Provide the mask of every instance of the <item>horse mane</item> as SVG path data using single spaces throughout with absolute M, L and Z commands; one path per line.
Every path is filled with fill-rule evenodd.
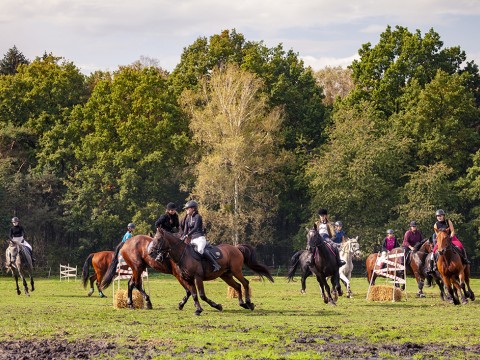
M 423 246 L 425 242 L 429 240 L 430 239 L 426 238 L 422 240 L 416 244 L 415 243 L 414 250 L 414 251 L 418 251 Z

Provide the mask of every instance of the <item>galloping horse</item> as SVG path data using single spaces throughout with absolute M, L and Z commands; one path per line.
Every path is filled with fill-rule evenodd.
M 331 276 L 331 282 L 333 290 L 341 297 L 343 294 L 340 284 L 339 267 L 338 268 L 336 257 L 333 251 L 326 243 L 319 234 L 317 228 L 316 223 L 313 229 L 310 229 L 307 234 L 307 242 L 310 248 L 315 248 L 314 257 L 314 264 L 309 268 L 316 277 L 319 284 L 323 299 L 325 303 L 331 303 L 332 305 L 336 305 L 331 294 L 330 287 L 327 282 L 327 278 Z
M 83 266 L 82 271 L 82 279 L 84 288 L 86 288 L 88 280 L 90 280 L 90 290 L 88 296 L 92 295 L 94 291 L 94 280 L 95 282 L 101 298 L 106 297 L 100 289 L 99 287 L 102 280 L 109 266 L 112 261 L 114 255 L 114 251 L 103 251 L 89 254 Z M 94 270 L 94 274 L 89 277 L 89 267 L 91 264 Z
M 134 287 L 141 293 L 145 301 L 145 309 L 153 309 L 149 295 L 145 291 L 143 287 L 142 274 L 148 266 L 163 273 L 172 274 L 179 279 L 179 275 L 172 263 L 170 259 L 158 262 L 149 255 L 148 247 L 154 238 L 144 235 L 137 235 L 124 242 L 120 242 L 117 246 L 109 267 L 101 282 L 99 289 L 102 291 L 111 284 L 116 274 L 118 262 L 118 255 L 121 254 L 126 263 L 132 270 L 132 276 L 128 283 L 128 293 L 127 306 L 133 310 L 133 303 L 132 294 Z M 182 302 L 185 303 L 190 295 L 187 290 L 187 294 L 179 305 L 183 307 Z
M 222 255 L 216 261 L 221 267 L 218 271 L 214 272 L 209 262 L 199 261 L 195 258 L 196 254 L 192 246 L 185 243 L 170 233 L 159 228 L 155 236 L 158 243 L 159 253 L 163 256 L 169 256 L 178 267 L 180 271 L 181 284 L 191 293 L 196 307 L 195 315 L 200 315 L 203 310 L 198 300 L 198 295 L 204 301 L 217 310 L 222 311 L 223 309 L 222 305 L 214 302 L 206 297 L 203 282 L 215 279 L 219 277 L 229 285 L 235 289 L 238 295 L 239 305 L 246 309 L 254 310 L 254 304 L 250 300 L 249 282 L 244 276 L 242 270 L 243 263 L 255 273 L 263 278 L 264 276 L 272 282 L 275 282 L 267 267 L 257 262 L 254 249 L 250 245 L 242 244 L 235 246 L 228 244 L 221 244 L 217 246 L 218 250 Z M 245 302 L 242 300 L 242 284 L 245 291 Z M 235 281 L 234 276 L 241 284 Z
M 469 298 L 473 301 L 476 297 L 470 287 L 469 281 L 470 271 L 470 265 L 464 265 L 459 254 L 454 250 L 450 237 L 446 231 L 439 231 L 437 234 L 437 255 L 438 253 L 437 266 L 438 270 L 442 277 L 444 283 L 455 305 L 460 305 L 459 294 L 461 295 L 463 305 L 467 303 L 467 298 Z M 468 291 L 465 289 L 467 285 Z
M 346 262 L 345 266 L 340 267 L 339 272 L 340 278 L 347 288 L 347 298 L 351 297 L 350 281 L 353 268 L 352 258 L 361 256 L 360 255 L 358 236 L 355 238 L 347 238 L 345 242 L 341 246 L 339 252 L 340 258 Z M 306 287 L 306 279 L 313 274 L 307 265 L 310 255 L 307 250 L 300 250 L 293 255 L 290 261 L 290 268 L 287 276 L 289 281 L 293 280 L 297 268 L 300 267 L 301 273 L 301 293 L 305 293 Z
M 9 245 L 6 250 L 5 257 L 6 259 L 5 264 L 7 271 L 11 271 L 14 277 L 16 282 L 17 294 L 20 295 L 21 293 L 18 283 L 18 278 L 21 277 L 24 287 L 25 295 L 30 296 L 26 279 L 27 274 L 30 279 L 31 290 L 32 292 L 36 289 L 34 288 L 33 271 L 33 266 L 31 257 L 30 252 L 25 250 L 24 246 L 10 240 Z

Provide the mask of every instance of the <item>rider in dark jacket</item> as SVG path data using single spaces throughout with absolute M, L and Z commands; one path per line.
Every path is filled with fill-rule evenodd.
M 176 206 L 173 202 L 169 202 L 166 207 L 165 213 L 158 218 L 155 223 L 155 228 L 158 229 L 160 228 L 167 231 L 172 233 L 174 232 L 178 232 L 180 227 L 178 214 L 176 210 Z M 157 253 L 155 259 L 156 261 L 160 262 L 162 261 L 162 257 L 160 253 Z M 157 251 L 155 245 L 152 249 L 153 251 Z

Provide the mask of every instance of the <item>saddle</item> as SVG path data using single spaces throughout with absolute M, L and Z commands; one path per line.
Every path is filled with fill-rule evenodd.
M 207 243 L 206 247 L 204 248 L 204 252 L 209 251 L 213 256 L 216 260 L 221 259 L 223 256 L 219 248 L 216 246 Z M 191 251 L 192 257 L 197 260 L 200 261 L 205 258 L 201 254 L 197 252 L 197 248 L 195 245 L 189 244 L 189 247 L 194 251 Z

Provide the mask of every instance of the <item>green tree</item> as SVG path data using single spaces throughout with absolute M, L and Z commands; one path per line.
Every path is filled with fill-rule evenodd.
M 13 46 L 13 48 L 9 49 L 2 60 L 0 60 L 0 75 L 14 75 L 17 71 L 17 67 L 22 64 L 27 65 L 29 64 L 29 60 L 18 50 L 16 46 Z
M 183 104 L 192 116 L 190 127 L 194 138 L 201 148 L 201 157 L 194 167 L 196 183 L 190 193 L 202 204 L 202 212 L 210 225 L 209 235 L 212 240 L 228 241 L 234 244 L 247 241 L 251 243 L 266 243 L 270 238 L 272 221 L 278 204 L 278 170 L 283 166 L 284 160 L 280 147 L 282 141 L 279 132 L 281 128 L 281 112 L 277 110 L 269 111 L 265 97 L 261 92 L 263 83 L 251 73 L 244 71 L 233 65 L 227 65 L 220 69 L 215 69 L 210 76 L 201 81 L 201 91 L 183 93 Z

